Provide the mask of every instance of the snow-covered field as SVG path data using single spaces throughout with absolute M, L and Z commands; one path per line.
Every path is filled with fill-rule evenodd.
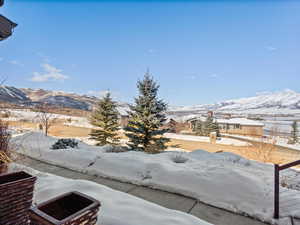
M 200 150 L 189 153 L 185 152 L 167 152 L 159 154 L 151 155 L 140 152 L 108 153 L 109 146 L 101 147 L 90 146 L 81 142 L 78 149 L 54 150 L 50 149 L 51 145 L 58 139 L 51 137 L 46 137 L 40 133 L 28 133 L 24 135 L 16 137 L 13 140 L 19 152 L 28 156 L 57 165 L 93 175 L 113 178 L 119 180 L 185 195 L 196 198 L 203 202 L 238 213 L 249 215 L 264 221 L 272 222 L 273 210 L 273 166 L 270 164 L 265 164 L 245 159 L 231 153 L 210 153 Z M 284 197 L 281 201 L 284 208 L 281 213 L 282 217 L 294 215 L 300 216 L 300 173 L 294 170 L 290 169 L 285 171 L 284 178 L 285 185 L 291 189 L 281 188 Z M 184 163 L 175 163 L 174 158 L 183 158 Z M 50 189 L 56 185 L 51 185 Z
M 72 191 L 78 191 L 88 195 L 100 201 L 102 205 L 99 212 L 97 225 L 112 225 L 116 224 L 127 225 L 210 225 L 208 223 L 188 214 L 173 210 L 168 209 L 146 201 L 128 194 L 111 189 L 105 186 L 88 181 L 68 179 L 46 173 L 42 173 L 32 169 L 16 164 L 12 164 L 9 171 L 15 171 L 24 170 L 38 178 L 35 186 L 34 203 L 41 203 L 64 193 Z
M 65 122 L 64 125 L 77 127 L 90 128 L 96 128 L 92 125 L 91 125 L 87 118 L 83 117 L 73 117 L 71 121 L 72 122 Z
M 206 142 L 209 143 L 211 138 L 203 136 L 187 135 L 170 133 L 166 133 L 164 136 L 168 138 L 175 139 L 190 141 Z M 245 141 L 240 141 L 235 139 L 227 138 L 219 138 L 216 143 L 219 144 L 225 145 L 242 146 L 248 146 L 252 145 Z
M 10 121 L 15 121 L 26 120 L 30 121 L 35 122 L 38 120 L 38 114 L 39 113 L 28 110 L 9 110 L 10 113 L 10 117 L 6 118 L 3 118 L 3 120 Z M 52 118 L 61 119 L 70 119 L 75 121 L 79 120 L 79 121 L 83 119 L 83 117 L 78 117 L 65 115 L 59 114 L 52 114 Z
M 278 137 L 261 138 L 245 136 L 237 135 L 228 135 L 226 136 L 241 138 L 245 140 L 251 140 L 260 142 L 271 143 L 276 144 L 276 145 L 300 151 L 300 143 L 292 144 L 288 144 L 288 141 L 289 139 L 285 137 Z

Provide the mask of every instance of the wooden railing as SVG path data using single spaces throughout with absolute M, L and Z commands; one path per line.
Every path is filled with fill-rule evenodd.
M 280 171 L 283 170 L 287 169 L 291 167 L 296 166 L 300 164 L 300 160 L 299 160 L 297 161 L 296 161 L 282 165 L 275 164 L 274 167 L 274 218 L 277 219 L 279 218 L 279 204 L 280 206 L 279 197 L 280 179 Z

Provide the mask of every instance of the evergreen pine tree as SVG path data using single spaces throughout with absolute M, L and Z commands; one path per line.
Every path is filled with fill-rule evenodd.
M 216 121 L 214 121 L 213 117 L 209 117 L 211 116 L 207 117 L 206 121 L 205 122 L 201 122 L 203 123 L 202 128 L 203 132 L 202 132 L 204 136 L 209 136 L 211 132 L 216 132 L 217 136 L 220 136 L 219 127 Z
M 168 128 L 170 133 L 176 133 L 177 127 L 177 122 L 173 119 L 171 118 L 168 124 Z
M 164 138 L 163 134 L 169 130 L 161 128 L 164 123 L 166 119 L 165 113 L 167 109 L 167 105 L 163 101 L 158 99 L 157 94 L 159 87 L 147 71 L 143 80 L 137 82 L 137 87 L 139 91 L 139 96 L 135 100 L 135 104 L 130 106 L 129 121 L 127 127 L 125 127 L 126 135 L 129 139 L 129 147 L 134 150 L 144 151 L 150 153 L 157 153 L 165 149 L 166 149 L 166 144 L 169 140 L 168 138 Z
M 213 131 L 211 132 L 216 132 L 217 137 L 220 137 L 220 131 L 218 123 L 216 121 L 214 122 L 213 123 Z
M 292 143 L 294 144 L 298 143 L 298 125 L 297 121 L 294 121 L 292 125 L 292 129 L 291 133 Z
M 197 120 L 195 125 L 194 132 L 197 134 L 195 135 L 203 136 L 204 134 L 204 124 L 201 120 Z
M 119 129 L 119 113 L 117 109 L 117 105 L 115 101 L 113 101 L 110 95 L 110 93 L 108 93 L 101 99 L 100 99 L 95 110 L 92 115 L 90 119 L 91 124 L 98 128 L 92 130 L 90 134 L 90 139 L 96 140 L 98 146 L 107 145 L 105 144 L 115 145 L 119 143 L 118 131 Z
M 204 134 L 205 136 L 209 136 L 211 132 L 213 132 L 214 127 L 213 124 L 213 118 L 209 116 L 204 123 Z

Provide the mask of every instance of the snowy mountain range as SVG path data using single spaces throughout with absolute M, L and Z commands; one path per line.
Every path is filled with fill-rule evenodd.
M 173 107 L 170 108 L 170 111 L 177 112 L 198 112 L 212 110 L 216 112 L 232 113 L 245 114 L 287 114 L 300 113 L 300 93 L 290 90 L 284 90 L 284 91 L 269 93 L 265 93 L 259 94 L 254 97 L 242 98 L 233 100 L 229 100 L 213 104 L 197 105 L 193 106 Z
M 28 106 L 40 103 L 46 103 L 51 104 L 55 106 L 61 107 L 78 109 L 85 110 L 90 110 L 97 100 L 97 98 L 92 96 L 80 95 L 72 93 L 61 92 L 51 91 L 40 89 L 19 88 L 4 86 L 0 86 L 0 101 L 15 104 L 28 105 Z
M 229 100 L 213 104 L 193 105 L 195 106 L 170 107 L 168 111 L 172 114 L 189 114 L 205 112 L 209 110 L 222 113 L 251 114 L 291 114 L 300 113 L 300 93 L 290 90 L 284 90 L 284 91 L 269 93 L 263 93 L 253 97 L 243 98 L 233 100 Z M 39 103 L 48 103 L 56 106 L 70 108 L 85 110 L 90 110 L 97 101 L 97 98 L 93 96 L 81 95 L 74 93 L 70 93 L 59 91 L 52 91 L 41 89 L 19 88 L 4 86 L 0 86 L 0 101 L 16 104 L 24 104 L 29 105 Z M 124 103 L 119 103 L 119 107 L 128 108 L 128 104 Z
M 4 102 L 17 103 L 24 103 L 29 102 L 31 101 L 29 97 L 21 90 L 17 88 L 13 87 L 4 86 L 0 86 L 0 101 Z

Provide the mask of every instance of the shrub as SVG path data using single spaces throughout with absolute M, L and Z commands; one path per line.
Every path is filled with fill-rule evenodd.
M 0 157 L 0 163 L 6 163 L 10 161 L 9 158 L 10 157 L 9 146 L 11 135 L 9 131 L 8 123 L 4 122 L 1 119 L 0 122 Z
M 110 148 L 107 148 L 105 152 L 110 153 L 120 153 L 129 151 L 128 147 L 124 146 L 110 146 Z
M 55 150 L 60 149 L 77 148 L 78 146 L 78 141 L 77 141 L 74 139 L 59 139 L 56 143 L 52 145 L 51 149 Z
M 184 163 L 188 161 L 188 157 L 187 159 L 183 154 L 176 154 L 171 158 L 174 163 Z
M 6 112 L 2 112 L 1 115 L 2 118 L 9 118 L 10 116 L 10 112 L 8 111 L 4 111 Z

